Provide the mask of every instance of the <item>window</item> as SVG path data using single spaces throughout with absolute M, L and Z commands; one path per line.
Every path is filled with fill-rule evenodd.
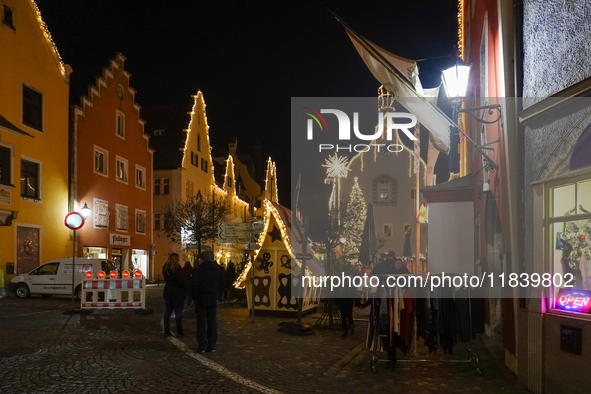
M 146 171 L 144 167 L 137 165 L 135 166 L 136 178 L 136 187 L 145 190 L 146 186 L 146 182 L 145 177 Z
M 199 160 L 198 155 L 191 151 L 191 163 L 193 166 L 198 167 Z
M 94 172 L 97 174 L 108 177 L 108 151 L 101 148 L 95 145 L 94 148 Z
M 160 180 L 161 179 L 158 178 L 154 179 L 154 195 L 160 195 Z
M 165 134 L 165 129 L 157 129 L 159 130 L 154 130 L 154 136 L 164 136 Z
M 197 134 L 197 149 L 200 153 L 201 152 L 200 145 L 200 134 Z
M 109 213 L 108 202 L 103 200 L 94 199 L 94 224 L 93 222 L 95 228 L 101 228 L 108 229 L 109 225 Z
M 128 161 L 118 156 L 117 157 L 116 164 L 117 162 L 116 169 L 117 173 L 116 174 L 116 179 L 124 183 L 128 183 Z
M 125 117 L 123 113 L 119 111 L 116 111 L 116 133 L 118 137 L 124 138 L 125 136 Z
M 410 199 L 414 200 L 415 198 L 416 188 L 411 188 L 410 191 Z
M 383 236 L 387 238 L 391 238 L 392 236 L 392 224 L 384 224 L 383 227 Z
M 56 275 L 58 271 L 58 268 L 60 263 L 49 263 L 51 264 L 46 264 L 40 267 L 36 270 L 34 272 L 35 275 Z
M 161 214 L 157 213 L 158 214 L 154 214 L 154 230 L 161 230 Z
M 120 231 L 127 231 L 129 227 L 128 209 L 127 206 L 123 206 L 118 204 L 116 206 L 117 224 L 116 228 Z
M 0 184 L 11 185 L 11 159 L 12 153 L 10 148 L 4 146 L 0 146 Z
M 372 202 L 377 206 L 397 206 L 397 184 L 396 180 L 389 176 L 385 175 L 382 175 L 372 181 Z
M 136 210 L 136 233 L 146 234 L 146 212 L 141 210 Z
M 14 18 L 13 11 L 8 5 L 4 4 L 3 3 L 3 8 L 2 23 L 13 30 L 15 30 L 14 22 Z
M 208 169 L 208 161 L 207 161 L 202 158 L 201 161 L 201 169 L 205 172 L 207 173 Z
M 193 198 L 193 182 L 191 181 L 187 181 L 186 184 L 186 194 L 187 198 Z
M 162 194 L 165 195 L 169 195 L 169 179 L 167 178 L 163 178 L 163 189 Z
M 547 200 L 549 216 L 549 247 L 550 266 L 553 270 L 552 275 L 554 287 L 554 308 L 566 311 L 582 313 L 591 313 L 588 302 L 591 297 L 591 248 L 589 244 L 591 237 L 591 180 L 589 178 L 549 188 Z M 566 282 L 572 287 L 568 289 Z
M 38 163 L 33 162 L 26 160 L 21 160 L 21 175 L 20 179 L 21 187 L 21 197 L 39 200 L 40 196 L 40 167 Z
M 42 124 L 43 118 L 42 113 L 43 99 L 41 93 L 23 84 L 22 120 L 23 124 L 36 130 L 41 132 L 43 131 Z
M 233 178 L 228 177 L 227 180 L 228 186 L 231 187 L 232 187 L 233 184 L 232 179 Z

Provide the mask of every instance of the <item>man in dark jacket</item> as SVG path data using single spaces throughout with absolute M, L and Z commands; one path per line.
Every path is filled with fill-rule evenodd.
M 215 352 L 215 346 L 217 339 L 217 301 L 224 288 L 224 273 L 220 268 L 213 260 L 213 253 L 210 251 L 205 251 L 198 255 L 199 264 L 194 270 L 191 279 L 191 292 L 194 301 L 197 320 L 197 337 L 198 347 L 197 351 L 201 353 L 208 352 Z

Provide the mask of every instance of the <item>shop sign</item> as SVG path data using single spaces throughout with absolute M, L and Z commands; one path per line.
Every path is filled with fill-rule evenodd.
M 562 310 L 581 313 L 589 313 L 591 310 L 591 291 L 580 290 L 574 289 L 561 289 L 558 294 L 558 296 L 556 299 L 555 307 Z
M 109 237 L 110 243 L 111 245 L 115 245 L 130 246 L 130 236 L 126 235 L 114 234 L 110 234 Z

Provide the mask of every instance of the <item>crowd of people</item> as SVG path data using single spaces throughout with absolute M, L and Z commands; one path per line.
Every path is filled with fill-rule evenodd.
M 217 302 L 229 300 L 234 297 L 233 284 L 237 277 L 236 265 L 231 260 L 225 268 L 214 260 L 212 251 L 203 251 L 198 257 L 194 268 L 188 260 L 182 268 L 177 253 L 172 253 L 162 268 L 162 272 L 165 282 L 163 297 L 165 301 L 164 328 L 164 336 L 168 337 L 173 335 L 170 329 L 170 319 L 174 311 L 176 326 L 176 337 L 184 337 L 183 326 L 183 310 L 185 306 L 189 307 L 194 306 L 197 320 L 197 332 L 198 352 L 203 353 L 208 352 L 212 353 L 216 351 L 215 347 L 217 340 Z

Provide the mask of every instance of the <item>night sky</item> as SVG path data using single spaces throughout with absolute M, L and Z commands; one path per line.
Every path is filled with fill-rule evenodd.
M 415 59 L 429 58 L 447 55 L 457 40 L 457 0 L 443 0 L 326 2 L 284 1 L 269 2 L 187 1 L 153 2 L 134 0 L 36 0 L 64 62 L 72 66 L 71 97 L 75 100 L 118 50 L 127 58 L 126 69 L 132 74 L 131 85 L 137 91 L 136 102 L 144 108 L 165 106 L 185 102 L 200 89 L 205 96 L 211 141 L 214 148 L 226 143 L 228 137 L 237 135 L 239 147 L 248 150 L 254 141 L 261 140 L 265 157 L 269 155 L 277 162 L 280 203 L 290 206 L 290 97 L 375 97 L 379 84 L 367 69 L 341 26 L 327 10 L 327 5 L 360 34 L 397 55 Z M 419 62 L 421 78 L 424 87 L 438 86 L 441 70 L 447 59 Z

